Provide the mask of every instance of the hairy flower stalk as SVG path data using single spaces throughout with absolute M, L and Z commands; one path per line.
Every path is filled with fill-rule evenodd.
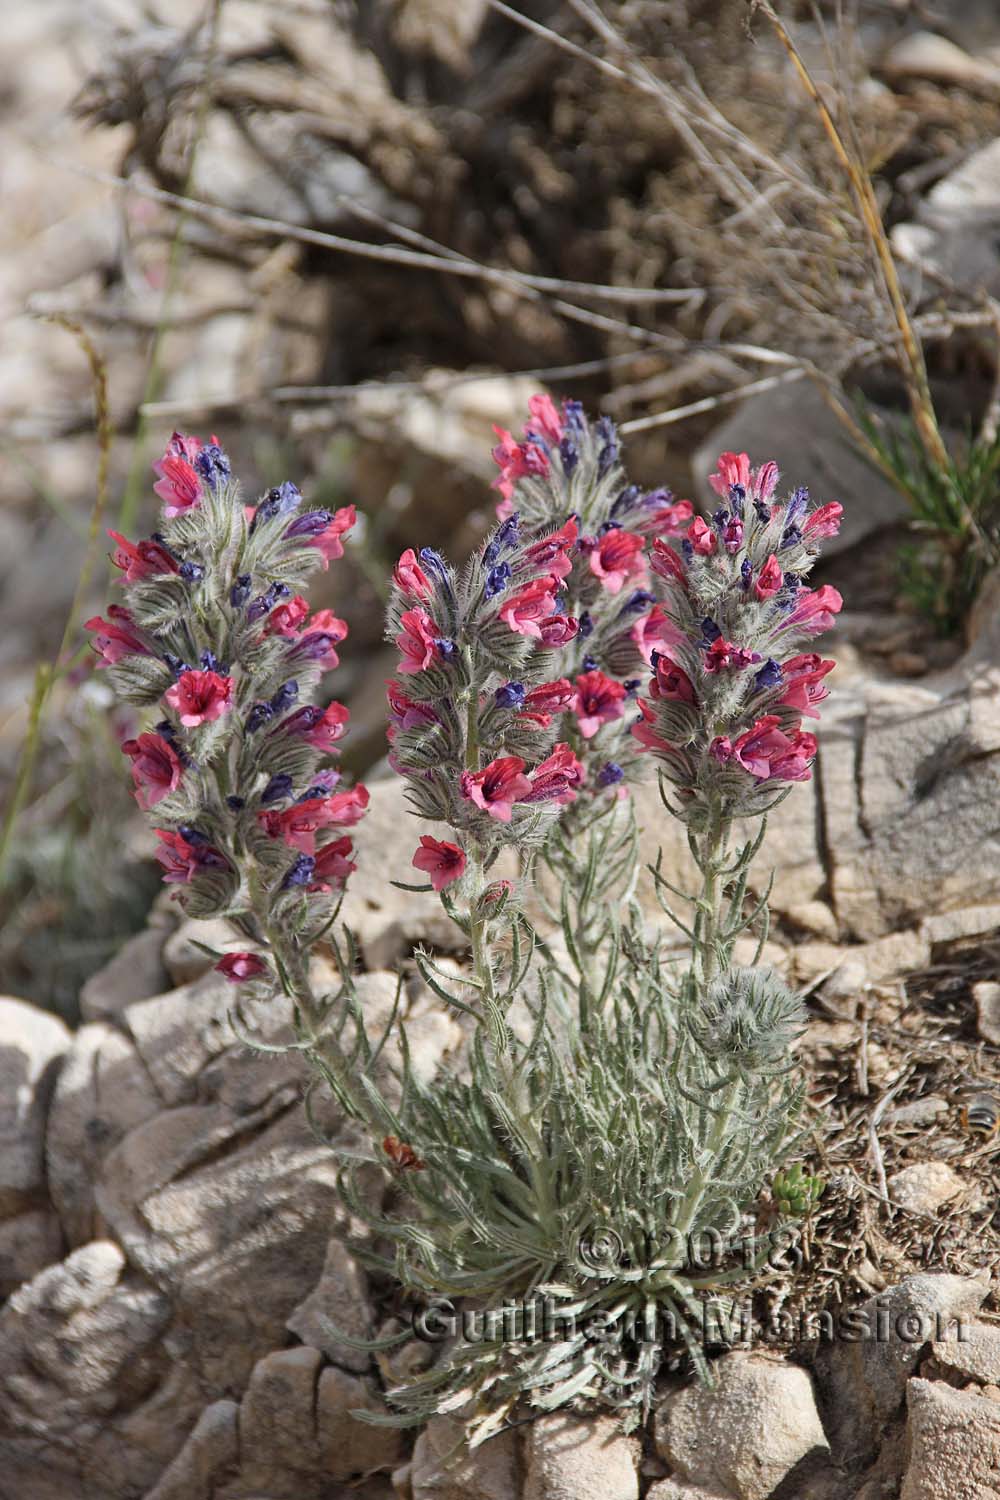
M 298 590 L 310 572 L 343 554 L 342 538 L 354 523 L 354 509 L 305 511 L 299 489 L 288 483 L 269 490 L 254 507 L 243 504 L 226 455 L 217 443 L 175 434 L 155 469 L 163 513 L 158 532 L 135 544 L 113 531 L 113 561 L 122 572 L 122 601 L 86 623 L 113 688 L 128 702 L 151 711 L 152 726 L 121 747 L 131 763 L 136 800 L 154 819 L 164 880 L 175 887 L 175 898 L 191 916 L 226 915 L 260 950 L 225 956 L 216 967 L 248 996 L 266 996 L 280 986 L 293 999 L 300 1040 L 319 1047 L 338 1087 L 360 1111 L 361 1102 L 335 1033 L 323 1030 L 327 1005 L 312 991 L 309 950 L 333 922 L 352 865 L 349 829 L 363 816 L 369 796 L 362 786 L 344 789 L 334 763 L 349 714 L 338 702 L 319 707 L 313 700 L 322 677 L 338 665 L 337 649 L 348 627 L 327 609 L 312 613 Z

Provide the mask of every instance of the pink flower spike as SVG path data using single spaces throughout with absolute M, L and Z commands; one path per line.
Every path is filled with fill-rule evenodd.
M 675 536 L 683 535 L 694 515 L 694 509 L 690 500 L 680 500 L 666 505 L 654 513 L 648 520 L 643 522 L 643 529 L 660 535 Z
M 213 968 L 219 972 L 230 982 L 239 983 L 258 978 L 270 972 L 267 964 L 258 954 L 246 951 L 226 953 Z
M 429 875 L 433 889 L 438 893 L 460 878 L 465 871 L 467 860 L 465 853 L 459 846 L 451 842 L 438 840 L 428 835 L 421 835 L 420 844 L 412 859 L 413 866 Z
M 478 773 L 463 772 L 459 783 L 462 796 L 493 818 L 504 823 L 511 822 L 513 804 L 524 799 L 532 790 L 532 784 L 524 774 L 525 762 L 517 756 L 497 758 Z
M 190 670 L 182 673 L 178 680 L 164 695 L 166 702 L 178 713 L 182 726 L 191 728 L 217 720 L 232 707 L 233 691 L 233 680 L 212 671 Z
M 402 654 L 399 670 L 402 675 L 413 674 L 426 670 L 439 654 L 434 623 L 424 609 L 417 607 L 402 614 L 400 622 L 402 629 L 395 641 Z
M 325 529 L 307 540 L 309 544 L 319 550 L 323 558 L 323 570 L 327 569 L 331 561 L 341 558 L 344 554 L 342 539 L 356 523 L 356 508 L 353 504 L 337 510 Z
M 653 542 L 650 555 L 650 565 L 654 574 L 669 583 L 675 583 L 686 589 L 687 585 L 687 574 L 685 564 L 679 553 L 665 541 L 657 537 Z
M 779 564 L 775 555 L 771 554 L 767 559 L 753 586 L 753 591 L 756 598 L 762 601 L 771 599 L 779 592 L 784 582 L 784 576 Z
M 560 443 L 563 433 L 563 428 L 559 413 L 552 399 L 546 394 L 538 394 L 529 398 L 528 405 L 531 418 L 530 428 L 541 436 L 552 446 L 556 446 Z
M 94 617 L 84 623 L 84 629 L 95 633 L 94 646 L 102 659 L 98 666 L 105 667 L 114 665 L 124 657 L 130 655 L 148 656 L 152 654 L 135 627 L 132 617 L 126 609 L 117 605 L 110 605 L 107 611 L 108 618 Z
M 750 473 L 749 458 L 746 453 L 737 454 L 730 452 L 724 452 L 719 457 L 715 474 L 710 476 L 708 481 L 713 490 L 724 499 L 728 499 L 730 488 L 734 485 L 740 485 L 746 491 L 750 486 Z
M 164 501 L 164 515 L 171 519 L 199 506 L 201 499 L 201 481 L 190 460 L 197 455 L 201 446 L 197 439 L 187 438 L 175 433 L 162 459 L 153 464 L 153 469 L 158 477 L 153 487 L 154 493 Z
M 308 601 L 302 595 L 297 595 L 273 608 L 267 616 L 263 634 L 293 638 L 297 636 L 309 611 Z
M 557 743 L 548 758 L 531 773 L 531 791 L 519 800 L 528 803 L 551 800 L 563 806 L 575 799 L 577 789 L 585 780 L 586 772 L 583 764 L 566 743 Z
M 831 585 L 825 584 L 816 590 L 803 590 L 798 594 L 795 606 L 778 628 L 783 629 L 795 628 L 811 636 L 822 633 L 834 626 L 836 614 L 841 610 L 843 601 L 839 591 Z
M 158 575 L 177 574 L 179 567 L 178 563 L 165 547 L 155 541 L 147 540 L 134 544 L 116 531 L 109 530 L 108 534 L 117 544 L 112 555 L 112 563 L 124 572 L 124 581 L 131 583 L 145 581 Z
M 630 733 L 640 744 L 642 748 L 663 754 L 672 755 L 677 754 L 677 748 L 658 733 L 655 728 L 655 712 L 648 702 L 641 700 L 637 703 L 642 717 L 631 728 Z
M 822 659 L 817 653 L 808 653 L 791 658 L 782 665 L 783 690 L 776 702 L 796 709 L 807 717 L 820 718 L 816 706 L 830 695 L 822 680 L 835 666 L 835 661 Z
M 647 572 L 644 556 L 644 539 L 640 536 L 618 528 L 606 532 L 599 538 L 589 557 L 590 570 L 600 580 L 603 587 L 612 594 L 619 593 L 627 580 L 644 580 Z
M 327 843 L 317 850 L 314 863 L 313 878 L 307 888 L 309 893 L 328 893 L 333 889 L 342 890 L 351 874 L 355 871 L 357 865 L 348 858 L 353 849 L 352 839 L 345 836 Z
M 661 605 L 657 604 L 645 615 L 640 617 L 633 626 L 630 635 L 645 660 L 650 661 L 654 651 L 667 652 L 671 647 L 685 643 L 687 638 L 684 634 L 670 619 Z
M 718 544 L 717 536 L 701 517 L 697 517 L 692 521 L 688 530 L 687 537 L 696 553 L 701 556 L 711 556 L 716 552 Z
M 779 728 L 780 721 L 777 715 L 765 715 L 735 740 L 733 747 L 733 759 L 744 769 L 759 780 L 767 780 L 771 775 L 771 759 L 789 754 L 792 748 L 792 742 Z
M 429 597 L 433 590 L 431 582 L 420 566 L 413 548 L 408 548 L 401 554 L 393 573 L 393 581 L 402 593 L 411 598 L 420 599 Z
M 546 575 L 532 580 L 517 592 L 506 599 L 499 612 L 499 616 L 514 632 L 536 639 L 543 639 L 539 622 L 555 614 L 555 592 L 559 582 L 553 575 Z
M 806 519 L 802 527 L 802 535 L 814 541 L 834 537 L 839 533 L 843 506 L 836 502 L 830 502 L 814 510 Z
M 561 615 L 552 615 L 539 623 L 540 646 L 547 648 L 553 648 L 565 645 L 577 635 L 579 628 L 579 622 L 574 618 Z
M 160 735 L 153 733 L 143 733 L 138 738 L 126 740 L 121 746 L 123 753 L 132 760 L 131 771 L 135 787 L 134 795 L 140 807 L 146 812 L 179 786 L 183 769 L 181 761 L 170 743 Z
M 769 500 L 777 485 L 780 476 L 777 463 L 772 460 L 762 464 L 752 477 L 751 489 L 758 499 L 765 502 Z
M 622 716 L 622 705 L 627 692 L 622 684 L 597 669 L 577 676 L 575 683 L 576 691 L 574 707 L 580 732 L 584 739 L 592 739 L 604 724 Z
M 694 705 L 696 698 L 694 687 L 685 671 L 665 656 L 659 655 L 655 665 L 655 675 L 650 686 L 651 696 L 654 700 L 677 701 Z

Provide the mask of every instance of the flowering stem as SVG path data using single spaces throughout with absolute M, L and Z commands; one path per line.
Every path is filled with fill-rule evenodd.
M 721 931 L 721 910 L 724 891 L 723 868 L 725 863 L 729 826 L 729 821 L 718 798 L 713 798 L 710 806 L 707 829 L 695 839 L 696 858 L 703 877 L 702 891 L 698 903 L 698 920 L 695 930 L 697 939 L 694 957 L 697 975 L 702 985 L 707 986 L 715 976 L 719 967 Z

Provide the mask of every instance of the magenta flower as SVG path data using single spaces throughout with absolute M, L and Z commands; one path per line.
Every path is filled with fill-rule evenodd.
M 838 502 L 830 502 L 818 508 L 809 515 L 802 526 L 802 535 L 813 541 L 833 537 L 839 533 L 843 507 Z
M 324 571 L 328 568 L 330 561 L 337 560 L 344 555 L 342 537 L 356 524 L 356 506 L 350 505 L 338 509 L 324 528 L 316 534 L 308 538 L 308 544 L 316 548 L 322 554 Z
M 353 844 L 350 837 L 345 836 L 325 844 L 317 850 L 314 858 L 313 877 L 306 888 L 310 894 L 323 893 L 343 889 L 349 877 L 358 867 L 347 857 L 353 852 Z
M 533 571 L 544 567 L 558 580 L 565 578 L 572 569 L 572 562 L 567 553 L 578 538 L 578 527 L 575 519 L 570 518 L 562 527 L 528 546 L 525 551 L 521 569 L 530 567 Z
M 712 642 L 704 654 L 704 671 L 711 676 L 723 670 L 741 670 L 762 660 L 759 653 L 747 651 L 726 640 L 720 636 Z
M 528 406 L 531 417 L 530 430 L 539 434 L 552 446 L 559 446 L 563 433 L 563 427 L 558 410 L 551 398 L 546 394 L 537 394 L 529 398 Z
M 835 666 L 835 661 L 822 659 L 816 652 L 796 656 L 785 662 L 782 667 L 783 692 L 776 702 L 796 709 L 808 717 L 818 718 L 817 705 L 830 695 L 822 680 Z
M 788 754 L 792 747 L 792 741 L 779 728 L 780 720 L 776 714 L 762 716 L 751 728 L 737 737 L 732 747 L 732 759 L 757 779 L 766 780 L 771 776 L 771 759 Z
M 675 549 L 658 537 L 653 542 L 650 557 L 650 564 L 653 572 L 667 582 L 677 583 L 686 589 L 687 585 L 687 576 L 684 562 Z
M 610 593 L 617 594 L 629 579 L 645 579 L 647 571 L 643 555 L 645 542 L 641 536 L 616 528 L 604 533 L 590 552 L 589 559 L 590 570 Z
M 693 705 L 697 701 L 694 687 L 685 671 L 665 655 L 660 655 L 656 662 L 655 675 L 650 686 L 651 697 L 655 700 L 678 701 Z
M 417 560 L 414 549 L 408 548 L 401 554 L 393 573 L 393 581 L 403 594 L 416 599 L 426 598 L 433 592 L 433 586 Z
M 516 481 L 522 477 L 543 476 L 549 471 L 549 460 L 543 448 L 533 442 L 518 443 L 507 430 L 495 425 L 493 429 L 500 441 L 492 451 L 492 456 L 501 472 L 491 487 L 501 492 L 504 502 L 511 502 Z
M 307 621 L 305 630 L 297 638 L 296 649 L 302 651 L 324 671 L 334 670 L 339 664 L 339 658 L 335 647 L 345 639 L 348 633 L 348 625 L 327 609 L 318 611 Z
M 174 432 L 163 457 L 152 466 L 158 478 L 153 487 L 154 491 L 164 502 L 164 514 L 169 518 L 177 517 L 200 505 L 201 493 L 201 481 L 192 461 L 200 454 L 201 446 L 199 439 Z
M 754 584 L 754 594 L 758 600 L 764 601 L 774 597 L 782 587 L 784 583 L 784 576 L 775 554 L 770 554 L 761 570 Z
M 645 615 L 639 618 L 633 626 L 630 635 L 645 660 L 649 661 L 654 651 L 663 652 L 672 647 L 686 642 L 687 638 L 668 616 L 662 605 L 657 604 Z
M 460 781 L 461 795 L 490 816 L 503 823 L 510 823 L 514 803 L 523 800 L 532 790 L 532 784 L 524 774 L 525 762 L 519 757 L 511 756 L 496 759 L 479 772 L 463 771 Z
M 709 477 L 708 481 L 713 490 L 723 498 L 728 500 L 730 488 L 734 485 L 739 485 L 747 492 L 750 487 L 750 471 L 749 458 L 746 453 L 737 454 L 730 452 L 724 452 L 719 457 L 715 473 Z
M 313 705 L 306 705 L 283 719 L 275 732 L 296 735 L 314 748 L 326 754 L 337 753 L 337 742 L 343 735 L 350 716 L 349 710 L 335 701 L 322 710 Z
M 530 775 L 530 791 L 519 800 L 528 803 L 543 801 L 554 801 L 559 804 L 567 804 L 575 799 L 577 788 L 585 781 L 586 772 L 583 764 L 566 743 L 557 743 L 549 756 Z
M 539 723 L 540 727 L 548 727 L 554 715 L 563 712 L 572 707 L 576 695 L 572 685 L 565 677 L 554 681 L 538 685 L 526 692 L 523 712 L 523 716 L 528 717 Z
M 790 737 L 790 744 L 787 751 L 771 760 L 769 780 L 802 781 L 809 780 L 811 776 L 811 766 L 817 751 L 818 743 L 814 735 L 797 729 Z
M 732 554 L 740 550 L 743 544 L 744 536 L 744 528 L 742 520 L 735 516 L 730 518 L 723 528 L 722 537 L 723 543 L 727 551 Z
M 273 608 L 267 616 L 264 633 L 292 638 L 297 636 L 309 612 L 309 602 L 301 595 L 297 595 Z
M 403 693 L 399 683 L 391 679 L 386 681 L 387 697 L 393 729 L 397 727 L 406 730 L 432 723 L 438 723 L 438 716 L 432 707 L 428 704 L 412 700 Z
M 135 627 L 132 617 L 126 609 L 117 605 L 109 605 L 106 620 L 97 615 L 84 623 L 84 629 L 94 632 L 94 647 L 102 658 L 100 666 L 105 667 L 114 665 L 124 657 L 130 655 L 148 656 L 152 654 Z
M 109 530 L 108 534 L 117 544 L 112 554 L 112 563 L 123 571 L 125 582 L 141 582 L 162 574 L 177 574 L 179 565 L 176 560 L 164 546 L 152 540 L 145 540 L 135 544 L 114 530 Z
M 428 835 L 421 835 L 420 846 L 414 854 L 412 861 L 413 866 L 429 875 L 433 889 L 439 893 L 463 875 L 467 861 L 464 851 L 454 843 L 438 840 Z
M 225 867 L 227 862 L 222 854 L 212 846 L 201 842 L 191 843 L 181 833 L 165 830 L 155 829 L 156 836 L 162 842 L 155 852 L 155 857 L 164 869 L 163 883 L 177 883 L 190 884 L 201 869 Z
M 553 648 L 565 645 L 577 635 L 579 628 L 579 622 L 574 618 L 558 615 L 552 615 L 540 622 L 538 632 L 541 645 L 547 648 Z
M 165 700 L 178 714 L 183 727 L 192 728 L 217 720 L 232 708 L 233 690 L 232 679 L 211 671 L 189 670 L 182 673 L 175 684 L 164 694 Z
M 718 543 L 716 534 L 705 522 L 701 517 L 697 517 L 692 521 L 688 530 L 687 539 L 691 544 L 695 553 L 701 556 L 710 556 L 716 552 Z
M 424 609 L 417 607 L 402 614 L 400 622 L 402 629 L 395 641 L 403 656 L 398 670 L 401 674 L 410 675 L 426 670 L 439 653 L 434 623 Z
M 796 628 L 810 635 L 817 635 L 831 628 L 835 622 L 835 617 L 842 607 L 843 601 L 838 589 L 826 584 L 815 590 L 804 589 L 798 594 L 795 606 L 778 628 L 783 629 Z
M 622 704 L 626 696 L 626 690 L 622 684 L 598 670 L 593 670 L 578 676 L 575 681 L 576 692 L 573 706 L 578 722 L 580 732 L 584 739 L 591 739 L 605 723 L 621 717 L 623 711 Z
M 316 833 L 323 828 L 353 826 L 364 814 L 370 797 L 364 786 L 356 786 L 348 791 L 321 798 L 307 798 L 282 811 L 267 810 L 258 812 L 258 820 L 268 837 L 283 839 L 287 845 L 309 855 L 315 854 Z
M 143 733 L 136 738 L 127 740 L 121 746 L 122 750 L 132 761 L 131 771 L 135 787 L 134 795 L 140 807 L 146 812 L 179 786 L 183 770 L 182 764 L 172 745 L 158 733 Z
M 500 617 L 513 632 L 537 639 L 542 640 L 541 621 L 553 615 L 556 609 L 555 592 L 559 581 L 551 574 L 535 578 L 517 592 L 506 599 L 500 610 Z
M 214 967 L 231 983 L 240 983 L 261 977 L 270 973 L 269 966 L 258 954 L 246 951 L 226 953 Z
M 678 536 L 685 532 L 694 515 L 694 509 L 690 500 L 682 500 L 664 505 L 643 522 L 643 529 L 659 535 Z
M 630 733 L 644 749 L 667 755 L 677 755 L 677 747 L 662 737 L 655 728 L 655 712 L 648 702 L 640 700 L 637 705 L 640 711 L 641 718 L 633 724 Z

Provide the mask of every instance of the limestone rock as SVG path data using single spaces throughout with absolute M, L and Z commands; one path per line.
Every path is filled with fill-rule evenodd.
M 603 1416 L 582 1419 L 568 1412 L 555 1412 L 531 1424 L 527 1436 L 526 1469 L 522 1500 L 639 1500 L 639 1446 L 636 1440 L 623 1436 L 618 1418 Z
M 520 1493 L 517 1433 L 510 1431 L 499 1435 L 470 1453 L 464 1442 L 462 1425 L 451 1417 L 435 1417 L 420 1432 L 415 1444 L 409 1476 L 411 1500 L 498 1500 L 519 1500 Z
M 287 1328 L 305 1343 L 321 1351 L 332 1362 L 357 1374 L 369 1370 L 372 1357 L 363 1351 L 355 1349 L 338 1338 L 338 1330 L 342 1330 L 352 1338 L 365 1339 L 372 1337 L 372 1311 L 368 1297 L 367 1279 L 357 1261 L 341 1243 L 334 1239 L 329 1242 L 322 1273 L 313 1290 L 290 1314 L 286 1323 Z
M 680 1477 L 705 1487 L 735 1494 L 741 1500 L 765 1500 L 789 1474 L 802 1472 L 828 1457 L 828 1445 L 816 1407 L 810 1376 L 805 1370 L 767 1355 L 734 1351 L 713 1364 L 717 1385 L 712 1389 L 694 1385 L 664 1398 L 656 1418 L 656 1448 Z
M 972 991 L 977 1013 L 977 1028 L 980 1036 L 985 1040 L 995 1045 L 1000 1045 L 1000 982 L 989 980 L 984 980 L 973 984 Z
M 989 1283 L 955 1275 L 923 1273 L 911 1276 L 871 1298 L 849 1314 L 843 1337 L 820 1347 L 815 1364 L 822 1415 L 835 1457 L 845 1463 L 868 1463 L 879 1446 L 883 1429 L 900 1407 L 908 1378 L 915 1372 L 925 1345 L 949 1337 L 962 1320 L 970 1321 L 989 1291 Z
M 1000 288 L 1000 258 L 995 245 L 995 231 L 1000 222 L 1000 138 L 975 151 L 935 185 L 918 208 L 916 222 L 897 224 L 889 236 L 901 259 L 912 261 L 922 268 L 942 275 L 967 292 L 988 291 L 995 295 Z
M 212 1403 L 205 1408 L 180 1452 L 143 1500 L 215 1500 L 218 1479 L 226 1471 L 235 1468 L 238 1456 L 238 1404 L 230 1400 L 222 1400 Z
M 920 933 L 934 948 L 967 938 L 996 932 L 1000 925 L 1000 903 L 959 908 L 953 911 L 932 913 L 921 924 Z
M 1000 1328 L 993 1324 L 975 1322 L 965 1327 L 963 1338 L 949 1338 L 932 1344 L 932 1352 L 936 1362 L 961 1375 L 988 1385 L 1000 1386 Z
M 163 960 L 164 926 L 151 926 L 130 937 L 112 959 L 86 981 L 80 993 L 80 1012 L 85 1021 L 113 1020 L 129 1003 L 157 995 L 168 987 L 168 979 Z
M 715 1490 L 709 1490 L 700 1485 L 696 1485 L 671 1477 L 654 1482 L 646 1494 L 646 1500 L 732 1500 L 732 1492 L 725 1493 Z
M 62 1057 L 70 1046 L 70 1033 L 59 1019 L 33 1006 L 12 998 L 0 998 L 0 1219 L 40 1205 L 45 1183 L 44 1142 L 46 1113 Z
M 919 31 L 906 36 L 890 48 L 883 61 L 883 70 L 891 77 L 899 79 L 923 78 L 947 86 L 969 87 L 975 89 L 1000 90 L 1000 64 L 973 57 L 945 37 L 929 31 Z
M 126 1132 L 157 1113 L 162 1103 L 134 1046 L 120 1033 L 104 1023 L 92 1023 L 77 1031 L 56 1086 L 48 1122 L 46 1153 L 50 1195 L 70 1247 L 86 1244 L 98 1231 L 93 1190 L 102 1158 Z
M 63 1240 L 58 1217 L 49 1209 L 36 1209 L 27 1211 L 0 1223 L 0 1301 L 7 1297 L 23 1283 L 32 1279 L 36 1274 L 63 1256 Z
M 956 1171 L 945 1162 L 937 1161 L 916 1163 L 901 1170 L 888 1179 L 889 1195 L 894 1202 L 911 1211 L 931 1215 L 940 1207 L 963 1192 L 966 1184 Z
M 325 1500 L 331 1481 L 345 1481 L 373 1470 L 390 1471 L 400 1461 L 401 1439 L 399 1432 L 366 1424 L 350 1415 L 352 1409 L 385 1410 L 357 1378 L 334 1368 L 323 1368 L 320 1352 L 307 1346 L 271 1353 L 257 1363 L 241 1403 L 238 1420 L 239 1477 L 219 1491 L 220 1500 L 264 1492 L 273 1500 Z
M 900 1494 L 902 1500 L 997 1500 L 1000 1495 L 1000 1405 L 972 1391 L 958 1391 L 943 1383 L 914 1378 L 907 1386 L 909 1461 Z

